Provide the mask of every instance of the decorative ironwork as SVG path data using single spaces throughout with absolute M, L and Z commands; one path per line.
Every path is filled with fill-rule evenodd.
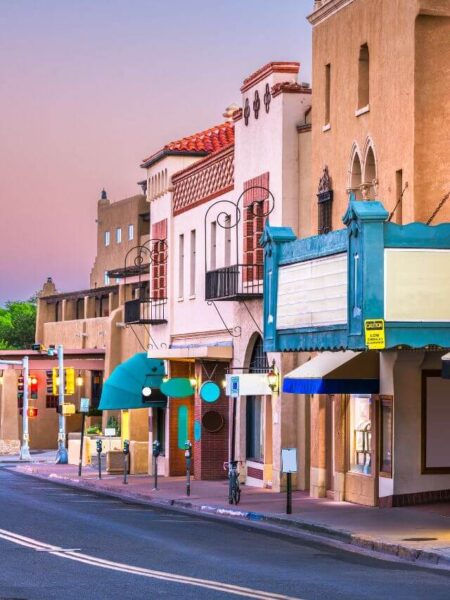
M 258 90 L 255 90 L 254 100 L 253 103 L 253 107 L 255 119 L 258 119 L 260 108 L 261 104 Z
M 233 300 L 257 298 L 262 297 L 263 291 L 263 264 L 235 264 L 235 265 L 206 272 L 205 295 L 205 300 Z
M 249 100 L 250 99 L 246 98 L 244 106 L 244 121 L 246 126 L 248 126 L 250 114 L 251 113 Z
M 266 113 L 269 113 L 271 100 L 271 94 L 270 87 L 268 83 L 266 83 L 265 89 L 265 93 L 263 99 Z
M 325 166 L 319 184 L 317 198 L 318 196 L 318 234 L 326 234 L 332 230 L 332 205 L 333 195 L 332 184 L 328 169 L 328 166 Z
M 153 325 L 167 323 L 166 312 L 167 298 L 144 298 L 142 299 L 137 299 L 125 302 L 125 312 L 124 322 L 127 324 L 149 324 Z
M 215 309 L 219 317 L 228 333 L 233 337 L 240 337 L 241 333 L 241 328 L 240 326 L 236 326 L 232 328 L 229 328 L 223 318 L 214 300 L 210 300 L 208 302 L 207 300 L 208 307 L 212 305 Z
M 143 245 L 138 245 L 130 249 L 125 256 L 123 273 L 124 283 L 125 285 L 127 276 L 134 275 L 138 277 L 137 287 L 139 290 L 139 298 L 135 298 L 124 302 L 124 320 L 127 325 L 136 324 L 159 324 L 167 322 L 165 311 L 165 307 L 167 303 L 167 298 L 163 297 L 148 297 L 147 287 L 141 280 L 143 274 L 148 274 L 150 279 L 150 273 L 152 266 L 165 266 L 167 262 L 168 245 L 165 239 L 154 238 L 147 241 Z

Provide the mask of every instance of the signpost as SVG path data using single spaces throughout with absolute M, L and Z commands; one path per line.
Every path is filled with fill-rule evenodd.
M 78 476 L 81 477 L 82 471 L 83 451 L 84 447 L 84 441 L 85 421 L 86 413 L 89 413 L 90 399 L 88 398 L 80 398 L 80 411 L 82 415 L 81 438 L 80 449 Z
M 385 323 L 383 319 L 369 319 L 364 321 L 365 338 L 365 342 L 369 350 L 373 349 L 376 350 L 380 350 L 385 348 Z
M 282 472 L 287 474 L 287 501 L 286 514 L 292 514 L 292 474 L 297 472 L 297 448 L 283 448 L 281 452 Z
M 231 443 L 230 462 L 235 462 L 235 441 L 236 419 L 236 409 L 237 399 L 239 396 L 239 376 L 233 376 L 230 378 L 232 405 L 232 436 Z

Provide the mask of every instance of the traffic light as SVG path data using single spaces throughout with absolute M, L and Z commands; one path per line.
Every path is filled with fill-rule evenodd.
M 54 394 L 53 383 L 53 375 L 52 370 L 47 370 L 46 373 L 46 394 L 52 396 L 50 395 L 57 395 L 55 394 Z
M 30 395 L 31 399 L 38 399 L 38 379 L 34 376 L 33 375 L 30 379 Z
M 71 367 L 65 367 L 64 370 L 64 395 L 73 395 L 75 392 L 75 369 Z M 52 369 L 52 395 L 56 396 L 59 395 L 59 370 L 57 366 Z
M 18 377 L 17 394 L 18 402 L 18 406 L 21 407 L 23 406 L 24 386 L 24 379 L 23 375 Z
M 35 407 L 29 407 L 27 410 L 27 415 L 29 418 L 33 418 L 37 416 L 38 414 L 38 409 Z

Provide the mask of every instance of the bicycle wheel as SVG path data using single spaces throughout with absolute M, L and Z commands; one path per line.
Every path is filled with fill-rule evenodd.
M 241 493 L 239 485 L 239 483 L 237 480 L 237 484 L 235 488 L 234 497 L 234 501 L 237 506 L 240 501 L 240 497 Z
M 233 479 L 234 479 L 232 475 L 230 475 L 229 480 L 229 504 L 233 504 L 234 498 L 234 483 Z

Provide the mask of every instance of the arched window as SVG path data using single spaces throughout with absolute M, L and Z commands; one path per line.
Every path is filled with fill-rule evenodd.
M 359 155 L 356 150 L 354 153 L 350 171 L 350 186 L 349 186 L 359 200 L 361 197 L 361 191 L 360 187 L 362 184 L 362 170 L 361 161 Z
M 368 198 L 374 198 L 376 194 L 377 172 L 375 155 L 372 146 L 369 146 L 366 154 L 366 158 L 364 164 L 364 177 L 365 193 Z

